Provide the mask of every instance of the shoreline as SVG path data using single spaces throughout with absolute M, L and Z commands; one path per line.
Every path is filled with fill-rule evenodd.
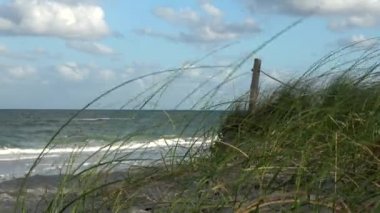
M 50 197 L 54 195 L 57 190 L 59 183 L 63 176 L 59 175 L 35 175 L 28 178 L 25 189 L 26 191 L 25 198 L 25 206 L 28 211 L 41 211 L 47 207 L 46 205 L 44 206 L 41 205 L 41 201 L 46 197 Z M 17 203 L 17 199 L 22 181 L 24 181 L 24 178 L 15 178 L 13 179 L 4 181 L 0 183 L 0 211 L 5 213 L 9 212 L 13 212 L 15 207 Z
M 118 142 L 109 146 L 84 146 L 83 148 L 73 147 L 60 147 L 48 150 L 33 171 L 32 175 L 57 175 L 62 173 L 66 173 L 67 169 L 71 170 L 75 168 L 82 170 L 98 164 L 100 161 L 105 162 L 115 160 L 119 163 L 114 171 L 125 170 L 135 166 L 153 166 L 162 163 L 162 156 L 166 156 L 174 148 L 176 152 L 176 159 L 185 154 L 190 147 L 195 150 L 207 148 L 211 143 L 211 139 L 201 138 L 173 138 L 169 139 L 161 138 L 146 143 L 140 142 L 132 143 L 124 143 Z M 23 177 L 34 163 L 36 159 L 41 152 L 40 148 L 30 149 L 25 149 L 15 148 L 13 149 L 0 149 L 0 183 L 5 181 Z M 167 156 L 171 161 L 171 156 Z
M 28 212 L 43 212 L 48 207 L 49 201 L 55 197 L 62 180 L 65 178 L 72 178 L 68 184 L 65 183 L 64 190 L 65 194 L 67 194 L 68 198 L 77 196 L 76 187 L 80 185 L 81 180 L 73 176 L 61 175 L 34 175 L 29 177 L 24 188 L 25 192 L 24 196 L 25 200 L 25 207 Z M 14 212 L 14 209 L 16 206 L 17 197 L 19 193 L 21 184 L 26 179 L 23 177 L 4 181 L 0 183 L 0 213 L 8 213 Z M 121 181 L 125 179 L 131 173 L 127 171 L 116 171 L 105 175 L 102 181 L 107 182 Z M 102 174 L 96 174 L 99 176 Z

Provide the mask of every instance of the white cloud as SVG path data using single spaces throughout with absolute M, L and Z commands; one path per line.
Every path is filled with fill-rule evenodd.
M 378 17 L 377 17 L 370 15 L 361 16 L 352 16 L 331 21 L 329 24 L 329 28 L 333 30 L 341 30 L 348 29 L 356 27 L 370 27 L 375 26 L 380 23 L 380 16 Z
M 330 29 L 334 30 L 338 30 L 356 27 L 374 27 L 380 25 L 380 0 L 302 0 L 241 0 L 251 11 L 256 12 L 260 11 L 271 12 L 278 12 L 290 15 L 296 15 L 301 16 L 312 15 L 324 17 L 328 19 L 330 23 L 329 24 Z
M 46 61 L 48 59 L 57 59 L 62 58 L 62 57 L 61 53 L 56 53 L 50 52 L 50 51 L 44 48 L 38 47 L 28 50 L 26 54 L 31 57 L 32 57 L 33 60 L 42 60 Z
M 108 81 L 115 80 L 117 77 L 114 71 L 110 70 L 111 69 L 108 69 L 104 70 L 100 70 L 98 74 L 98 76 L 99 76 L 101 80 Z
M 182 63 L 182 67 L 183 69 L 187 69 L 189 70 L 185 70 L 184 75 L 184 76 L 188 77 L 192 79 L 195 79 L 202 78 L 202 69 L 196 69 L 194 64 L 193 66 L 190 61 L 189 61 Z
M 0 54 L 5 53 L 8 51 L 7 47 L 5 46 L 0 44 Z
M 372 38 L 369 38 L 362 34 L 355 34 L 357 35 L 353 35 L 349 38 L 341 39 L 338 41 L 338 44 L 345 46 L 347 45 L 354 44 L 360 47 L 371 47 L 375 45 L 379 45 L 379 39 Z
M 14 79 L 24 79 L 29 78 L 36 75 L 37 72 L 36 71 L 33 67 L 29 66 L 17 66 L 13 67 L 9 67 L 7 71 L 10 77 Z
M 358 34 L 360 35 L 353 35 L 351 38 L 351 42 L 357 43 L 358 42 L 362 42 L 368 40 L 363 34 Z
M 223 16 L 223 12 L 218 8 L 209 2 L 206 1 L 201 4 L 202 9 L 209 15 L 215 17 L 217 17 L 218 18 Z
M 176 24 L 195 25 L 197 25 L 201 20 L 201 19 L 197 13 L 189 8 L 181 9 L 180 8 L 177 12 L 175 9 L 167 7 L 159 7 L 154 10 L 154 14 L 158 17 L 168 22 Z
M 105 45 L 97 42 L 87 41 L 69 41 L 65 44 L 69 47 L 85 53 L 97 55 L 111 55 L 115 54 L 115 52 L 112 48 Z
M 7 46 L 3 45 L 0 44 L 0 58 L 3 57 L 8 59 L 19 60 L 31 60 L 35 59 L 35 55 L 28 53 L 24 52 L 20 53 L 21 52 L 15 52 L 8 48 Z
M 14 0 L 9 3 L 0 4 L 0 34 L 7 35 L 21 35 L 48 36 L 75 39 L 97 39 L 109 35 L 110 31 L 105 19 L 105 15 L 103 9 L 99 6 L 89 3 L 73 3 L 65 1 L 51 0 Z
M 312 13 L 324 15 L 333 15 L 362 14 L 375 13 L 380 10 L 380 1 L 378 0 L 317 0 L 312 1 L 298 0 L 243 0 L 248 7 L 252 10 L 255 11 L 263 9 L 269 11 L 275 11 L 282 12 L 295 15 L 308 15 Z
M 69 81 L 82 81 L 86 79 L 89 75 L 90 72 L 88 68 L 83 66 L 77 65 L 79 64 L 75 63 L 70 62 L 72 63 L 67 63 L 56 67 L 57 72 L 65 79 Z
M 189 8 L 180 9 L 176 9 L 168 7 L 158 7 L 153 11 L 155 16 L 171 24 L 179 26 L 184 29 L 177 34 L 172 34 L 160 32 L 147 28 L 137 30 L 137 33 L 149 36 L 160 37 L 172 41 L 190 43 L 211 43 L 229 41 L 258 33 L 260 29 L 255 21 L 249 18 L 244 21 L 230 23 L 223 18 L 223 12 L 209 1 L 201 1 L 201 7 L 206 14 L 205 16 Z

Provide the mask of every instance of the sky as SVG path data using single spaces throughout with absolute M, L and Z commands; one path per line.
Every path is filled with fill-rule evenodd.
M 321 57 L 331 51 L 348 44 L 379 36 L 380 22 L 380 0 L 185 0 L 179 1 L 157 0 L 0 0 L 0 109 L 79 109 L 102 93 L 119 84 L 137 77 L 166 69 L 181 68 L 176 72 L 151 76 L 135 81 L 119 89 L 97 102 L 90 107 L 103 109 L 114 108 L 179 109 L 195 109 L 210 96 L 215 103 L 234 99 L 248 90 L 251 79 L 250 71 L 254 57 L 262 58 L 262 70 L 282 80 L 288 80 L 300 74 Z M 303 22 L 291 29 L 258 52 L 238 70 L 232 69 L 229 65 L 236 63 L 275 34 L 301 18 L 305 18 Z M 277 83 L 263 76 L 261 80 L 263 84 L 273 85 Z M 232 75 L 233 79 L 221 87 L 217 86 Z M 210 94 L 213 88 L 218 88 L 217 92 Z M 147 99 L 151 100 L 145 105 Z

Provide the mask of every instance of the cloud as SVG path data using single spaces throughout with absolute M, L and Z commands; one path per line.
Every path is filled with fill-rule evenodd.
M 37 60 L 58 59 L 62 58 L 62 54 L 57 52 L 54 53 L 49 51 L 44 48 L 38 47 L 36 47 L 26 52 L 28 56 L 32 57 L 33 59 L 31 60 Z
M 15 52 L 11 50 L 7 47 L 3 45 L 0 44 L 0 58 L 5 58 L 15 60 L 31 60 L 36 59 L 35 55 L 25 52 L 21 53 L 17 52 Z
M 109 69 L 105 69 L 107 70 L 100 70 L 98 73 L 98 77 L 102 80 L 107 81 L 111 81 L 116 79 L 117 77 L 114 71 Z
M 67 39 L 98 39 L 110 35 L 110 31 L 105 19 L 105 15 L 103 9 L 99 6 L 89 3 L 73 3 L 73 1 L 43 0 L 13 0 L 12 2 L 0 4 L 0 35 L 33 36 L 42 36 L 57 37 Z
M 354 44 L 359 47 L 363 47 L 367 48 L 368 47 L 372 47 L 376 45 L 380 45 L 379 40 L 380 39 L 373 38 L 369 38 L 362 34 L 355 34 L 357 35 L 352 35 L 351 37 L 338 40 L 338 44 L 342 46 L 346 46 L 349 45 Z
M 57 71 L 60 75 L 62 77 L 66 80 L 71 81 L 77 81 L 75 82 L 86 80 L 89 75 L 90 72 L 88 68 L 84 66 L 81 66 L 76 63 L 72 62 L 61 65 L 58 65 L 56 68 Z
M 8 51 L 7 47 L 3 45 L 0 44 L 0 54 L 7 53 Z
M 97 42 L 87 41 L 69 41 L 65 43 L 67 44 L 66 45 L 71 48 L 85 53 L 96 55 L 114 55 L 115 53 L 115 51 L 111 48 L 103 44 Z
M 353 35 L 350 40 L 350 42 L 355 43 L 360 42 L 364 42 L 368 40 L 368 38 L 362 34 L 358 34 L 360 35 Z
M 205 14 L 204 15 L 189 8 L 176 9 L 168 7 L 158 7 L 152 12 L 155 16 L 170 24 L 181 27 L 183 30 L 176 34 L 161 32 L 149 28 L 145 28 L 136 30 L 137 34 L 163 38 L 171 41 L 189 43 L 212 43 L 230 41 L 254 34 L 260 32 L 260 29 L 258 25 L 253 19 L 249 18 L 243 21 L 231 23 L 225 20 L 223 12 L 209 1 L 201 1 L 200 6 Z
M 167 7 L 158 7 L 153 11 L 154 15 L 170 23 L 183 25 L 198 25 L 198 24 L 201 20 L 201 19 L 197 13 L 189 8 L 181 9 L 180 8 L 177 12 L 175 9 Z
M 380 24 L 380 16 L 378 17 L 377 17 L 370 15 L 361 16 L 352 16 L 331 21 L 329 24 L 329 28 L 333 30 L 342 30 L 349 29 L 357 27 L 366 27 L 366 28 L 375 26 L 379 24 Z
M 315 0 L 311 1 L 303 0 L 241 0 L 247 8 L 248 8 L 253 12 L 264 12 L 281 13 L 289 15 L 304 16 L 312 15 L 324 17 L 329 20 L 329 28 L 333 30 L 340 30 L 349 29 L 355 27 L 374 27 L 380 25 L 380 0 Z
M 293 70 L 281 68 L 280 69 L 276 68 L 271 68 L 273 69 L 266 70 L 266 74 L 262 74 L 261 82 L 260 83 L 264 90 L 265 89 L 271 89 L 276 88 L 281 85 L 282 84 L 278 81 L 276 80 L 279 80 L 284 83 L 288 83 L 291 80 L 295 78 L 297 78 L 297 72 Z M 265 75 L 268 74 L 269 76 Z
M 213 17 L 219 18 L 223 16 L 223 12 L 218 8 L 209 2 L 207 1 L 206 1 L 201 4 L 201 8 L 209 15 Z
M 26 79 L 35 76 L 37 72 L 36 71 L 33 67 L 29 66 L 15 66 L 13 67 L 9 67 L 7 71 L 10 77 L 14 79 Z
M 47 50 L 40 48 L 36 48 L 31 50 L 23 51 L 15 51 L 11 49 L 4 45 L 0 44 L 0 58 L 5 58 L 14 60 L 29 61 L 42 60 L 53 59 L 57 59 L 61 57 L 60 54 L 56 53 L 55 54 L 47 51 Z

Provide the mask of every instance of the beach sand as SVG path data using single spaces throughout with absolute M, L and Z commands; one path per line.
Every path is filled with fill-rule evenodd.
M 69 202 L 77 197 L 78 195 L 75 191 L 80 184 L 80 180 L 72 176 L 50 175 L 34 175 L 27 179 L 24 190 L 26 192 L 24 205 L 26 212 L 45 212 L 48 207 L 49 203 L 56 195 L 59 186 L 62 182 L 63 178 L 73 178 L 69 182 L 65 182 L 64 186 L 65 190 L 65 202 Z M 161 197 L 169 195 L 170 183 L 154 182 L 144 187 L 140 194 L 134 202 L 134 205 L 129 208 L 127 212 L 135 213 L 152 212 L 154 205 L 151 200 L 152 197 Z M 17 204 L 17 197 L 20 191 L 20 187 L 25 179 L 23 178 L 16 178 L 4 181 L 0 183 L 0 213 L 13 213 Z M 121 183 L 129 176 L 134 174 L 134 172 L 140 172 L 145 169 L 140 168 L 135 168 L 124 172 L 120 171 L 110 173 L 106 175 L 95 175 L 103 178 L 103 183 L 107 183 L 117 181 Z M 112 212 L 112 210 L 105 207 L 97 208 L 96 203 L 101 203 L 101 200 L 95 200 L 95 201 L 95 206 L 89 207 L 90 208 L 94 207 L 99 212 Z M 110 191 L 114 189 L 120 188 L 120 184 L 117 183 L 106 189 Z M 153 173 L 155 168 L 146 168 Z M 64 212 L 70 212 L 70 208 L 69 208 Z M 89 202 L 92 206 L 94 202 Z

